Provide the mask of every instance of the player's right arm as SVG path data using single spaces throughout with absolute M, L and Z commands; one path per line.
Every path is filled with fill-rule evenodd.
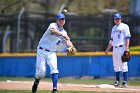
M 105 54 L 108 55 L 108 51 L 112 48 L 112 43 L 113 39 L 110 39 L 109 43 L 106 49 Z
M 52 27 L 51 29 L 50 27 L 52 34 L 64 37 L 64 38 L 69 39 L 69 36 L 67 34 L 59 32 L 58 30 Z

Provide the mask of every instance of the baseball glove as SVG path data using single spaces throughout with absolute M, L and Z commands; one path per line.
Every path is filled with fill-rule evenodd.
M 122 62 L 126 62 L 130 61 L 131 57 L 131 55 L 129 51 L 124 51 L 124 53 L 121 58 L 122 60 Z
M 75 47 L 70 47 L 68 48 L 67 49 L 67 56 L 71 56 L 75 55 L 77 51 Z

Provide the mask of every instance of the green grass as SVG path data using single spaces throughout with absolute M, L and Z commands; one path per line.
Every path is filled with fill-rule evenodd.
M 61 78 L 60 77 L 59 82 L 64 83 L 71 83 L 84 84 L 101 84 L 106 83 L 111 84 L 113 81 L 109 79 L 69 79 L 65 78 Z
M 27 90 L 29 91 L 25 90 L 0 90 L 0 93 L 31 93 L 31 91 Z M 87 91 L 59 91 L 59 93 L 109 93 L 107 92 L 101 92 Z M 51 93 L 51 91 L 47 90 L 38 90 L 37 93 Z M 120 92 L 110 92 L 113 93 L 122 93 Z M 123 93 L 124 93 L 124 92 L 123 91 Z
M 131 46 L 130 49 L 130 51 L 140 51 L 140 46 Z
M 105 78 L 101 79 L 71 79 L 63 78 L 65 79 L 60 79 L 59 82 L 64 83 L 62 82 L 67 83 L 72 83 L 85 84 L 113 84 L 115 80 L 113 79 L 109 79 Z M 140 78 L 138 79 L 129 79 L 128 85 L 139 86 L 140 86 Z M 123 81 L 122 80 L 122 82 L 123 82 Z
M 34 78 L 28 77 L 0 77 L 0 81 L 12 80 L 13 81 L 34 81 Z M 42 79 L 42 81 L 46 81 L 51 82 L 51 78 L 46 78 Z
M 82 79 L 68 78 L 60 78 L 59 81 L 61 83 L 69 83 L 84 84 L 112 84 L 114 81 L 114 79 L 110 78 L 112 79 L 108 78 L 94 79 L 90 78 L 86 79 Z M 5 81 L 9 80 L 16 81 L 34 81 L 34 78 L 28 77 L 0 77 L 0 81 Z M 129 85 L 140 86 L 140 78 L 136 79 L 129 79 L 128 85 L 129 83 Z M 51 82 L 51 78 L 46 78 L 42 79 L 42 81 L 44 81 Z

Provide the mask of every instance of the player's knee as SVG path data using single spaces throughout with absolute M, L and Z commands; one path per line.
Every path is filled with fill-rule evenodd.
M 36 77 L 39 78 L 44 78 L 46 73 L 46 71 L 41 71 L 37 73 L 36 72 Z
M 36 74 L 36 78 L 39 78 L 40 79 L 45 77 L 45 74 L 41 73 L 40 74 Z
M 121 70 L 118 68 L 114 68 L 115 73 L 116 72 L 119 72 Z
M 122 72 L 128 72 L 128 69 L 122 69 Z
M 122 67 L 122 72 L 127 72 L 128 71 L 128 67 L 126 66 L 124 67 Z

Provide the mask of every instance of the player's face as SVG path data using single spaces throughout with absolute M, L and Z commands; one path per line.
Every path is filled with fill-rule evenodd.
M 59 27 L 63 27 L 63 26 L 65 23 L 65 19 L 63 18 L 61 18 L 57 20 L 58 25 Z
M 115 20 L 114 18 L 114 22 L 117 26 L 118 25 L 121 23 L 121 19 L 120 18 L 116 18 Z

